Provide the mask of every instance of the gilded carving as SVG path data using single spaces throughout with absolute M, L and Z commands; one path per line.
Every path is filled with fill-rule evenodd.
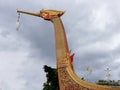
M 60 47 L 56 47 L 57 56 L 58 55 L 62 55 L 62 56 L 59 57 L 62 59 L 58 60 L 57 61 L 57 67 L 58 71 L 59 81 L 60 90 L 120 90 L 120 88 L 114 88 L 106 86 L 102 86 L 94 84 L 89 83 L 84 81 L 84 82 L 79 78 L 78 78 L 74 72 L 73 68 L 71 68 L 73 67 L 69 60 L 70 60 L 69 50 L 67 41 L 66 36 L 66 35 L 63 24 L 60 18 L 64 13 L 63 11 L 51 10 L 42 10 L 36 13 L 31 12 L 27 12 L 19 10 L 17 10 L 18 13 L 22 13 L 31 15 L 43 18 L 43 19 L 52 21 L 54 25 L 56 34 L 55 37 L 57 42 L 56 44 L 58 45 L 55 45 Z M 72 67 L 70 68 L 69 69 L 71 70 L 67 71 L 68 67 Z M 57 50 L 60 50 L 60 52 L 57 52 Z M 63 52 L 65 49 L 65 53 L 63 54 Z
M 64 51 L 64 57 L 62 57 L 60 61 L 59 59 L 57 64 L 58 68 L 66 66 L 69 66 L 67 65 L 71 62 L 69 62 L 70 56 L 68 52 Z
M 77 83 L 71 78 L 66 69 L 67 68 L 62 68 L 58 69 L 60 76 L 61 77 L 60 82 L 64 89 L 62 90 L 90 90 L 90 89 L 83 87 Z

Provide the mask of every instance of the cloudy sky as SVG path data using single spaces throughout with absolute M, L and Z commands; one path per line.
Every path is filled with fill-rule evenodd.
M 65 26 L 66 31 L 69 44 L 69 48 L 75 53 L 74 67 L 76 72 L 78 76 L 83 77 L 89 81 L 93 82 L 102 79 L 106 79 L 106 74 L 105 70 L 109 67 L 111 70 L 111 77 L 109 78 L 116 80 L 120 79 L 120 4 L 119 6 L 120 0 L 10 0 L 4 1 L 6 0 L 0 0 L 0 90 L 42 90 L 42 86 L 46 79 L 45 74 L 43 69 L 43 65 L 48 65 L 56 68 L 55 52 L 54 29 L 52 23 L 44 20 L 40 18 L 22 14 L 21 13 L 20 20 L 21 25 L 19 31 L 16 31 L 16 25 L 15 25 L 17 18 L 16 8 L 27 11 L 37 12 L 42 9 L 47 9 L 64 10 L 67 12 L 62 16 L 62 20 Z M 85 69 L 89 66 L 92 71 L 92 73 L 87 77 L 88 72 Z

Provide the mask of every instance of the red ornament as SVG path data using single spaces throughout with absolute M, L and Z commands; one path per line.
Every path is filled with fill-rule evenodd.
M 74 59 L 74 54 L 75 56 L 74 52 L 70 57 L 70 62 L 72 63 Z
M 45 12 L 44 19 L 50 19 L 50 16 L 49 12 Z

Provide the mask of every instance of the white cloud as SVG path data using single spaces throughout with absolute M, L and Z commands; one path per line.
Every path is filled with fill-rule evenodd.
M 0 78 L 0 85 L 1 89 L 10 90 L 14 90 L 12 89 L 19 90 L 20 90 L 25 87 L 24 86 L 26 81 L 22 79 L 18 78 L 23 74 L 21 71 L 21 70 L 23 66 L 22 64 L 29 58 L 27 58 L 28 52 L 26 52 L 28 45 L 29 44 L 25 42 L 21 39 L 17 37 L 13 34 L 12 33 L 8 33 L 6 29 L 7 29 L 5 26 L 5 28 L 1 28 L 0 35 L 0 44 L 1 42 L 0 47 L 0 73 L 1 71 Z
M 10 51 L 12 52 L 0 52 L 0 59 L 1 57 L 0 62 L 0 73 L 1 71 L 0 78 L 0 87 L 3 89 L 7 90 L 9 89 L 10 90 L 16 89 L 17 90 L 21 90 L 22 87 L 23 89 L 24 83 L 25 81 L 21 79 L 19 79 L 19 76 L 23 75 L 22 74 L 22 72 L 20 72 L 21 67 L 22 69 L 22 64 L 27 58 L 24 57 L 27 56 L 23 54 L 25 53 L 20 52 L 22 53 L 18 52 L 19 53 L 14 52 Z M 7 89 L 5 89 L 6 87 L 6 85 L 8 89 Z M 13 86 L 15 85 L 16 87 Z

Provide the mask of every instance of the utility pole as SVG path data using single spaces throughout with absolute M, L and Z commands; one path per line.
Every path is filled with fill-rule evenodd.
M 109 81 L 111 76 L 110 71 L 111 71 L 109 67 L 105 70 L 106 74 L 107 81 Z

